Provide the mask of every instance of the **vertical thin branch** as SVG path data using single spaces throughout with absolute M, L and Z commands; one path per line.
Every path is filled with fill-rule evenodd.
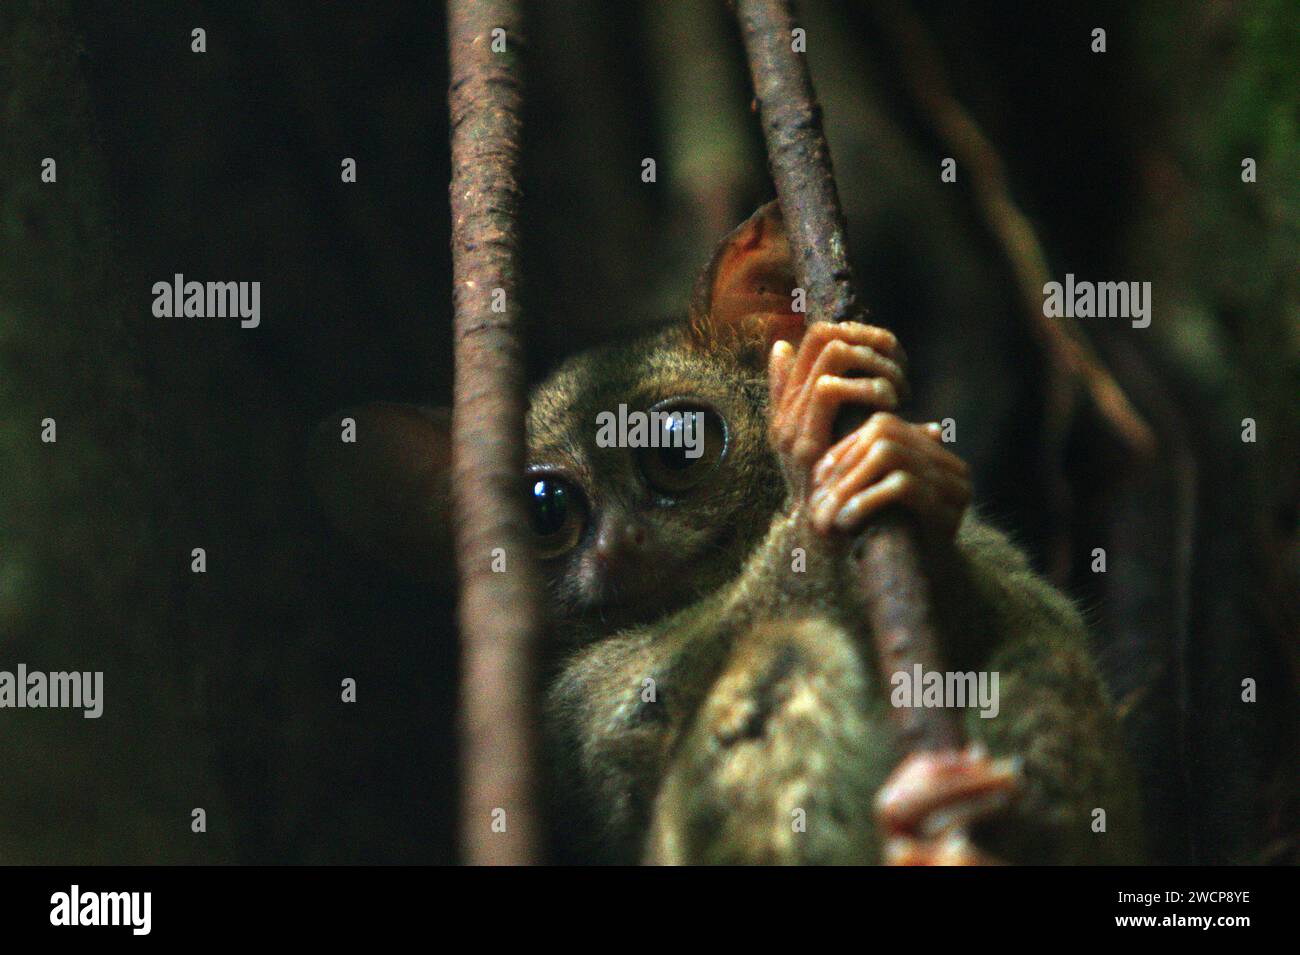
M 519 73 L 522 40 L 520 16 L 516 0 L 448 0 L 452 177 L 450 189 L 455 313 L 455 403 L 453 415 L 453 473 L 462 642 L 461 755 L 462 792 L 461 835 L 465 861 L 475 864 L 527 864 L 536 858 L 539 825 L 534 811 L 535 648 L 539 631 L 540 587 L 528 553 L 523 495 L 525 387 L 517 275 L 521 83 Z M 505 52 L 493 52 L 493 29 L 504 29 Z M 493 561 L 505 560 L 504 572 L 494 572 Z
M 867 311 L 858 301 L 849 262 L 844 223 L 818 107 L 804 56 L 793 49 L 794 20 L 789 0 L 737 0 L 737 11 L 769 155 L 771 170 L 795 258 L 796 275 L 807 296 L 810 321 L 864 320 Z M 936 630 L 932 588 L 926 574 L 919 537 L 913 524 L 894 514 L 865 531 L 858 543 L 859 576 L 882 673 L 910 672 L 917 663 L 927 670 L 943 671 L 941 647 Z M 954 712 L 944 708 L 892 707 L 891 711 L 905 746 L 940 750 L 960 746 L 964 735 Z

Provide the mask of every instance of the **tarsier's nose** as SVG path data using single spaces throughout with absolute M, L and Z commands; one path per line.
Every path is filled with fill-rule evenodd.
M 624 517 L 613 517 L 603 521 L 597 535 L 594 547 L 596 556 L 603 561 L 610 562 L 625 557 L 639 557 L 645 552 L 648 536 L 645 526 L 637 520 Z

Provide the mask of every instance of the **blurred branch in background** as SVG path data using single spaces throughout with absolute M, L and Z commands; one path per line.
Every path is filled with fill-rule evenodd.
M 1052 278 L 1047 259 L 1032 223 L 1013 199 L 1004 162 L 971 115 L 952 94 L 939 51 L 922 22 L 906 3 L 889 0 L 879 5 L 879 16 L 890 36 L 907 87 L 916 104 L 956 160 L 984 222 L 1010 266 L 1028 325 L 1045 352 L 1047 377 L 1044 434 L 1055 526 L 1060 530 L 1051 555 L 1054 575 L 1059 580 L 1067 573 L 1070 547 L 1066 532 L 1071 522 L 1069 485 L 1063 473 L 1065 448 L 1074 415 L 1077 388 L 1083 388 L 1104 420 L 1135 457 L 1148 460 L 1156 450 L 1156 438 L 1149 424 L 1134 406 L 1075 321 L 1065 316 L 1048 318 L 1043 311 L 1043 288 Z
M 739 81 L 743 65 L 735 55 L 734 30 L 721 3 L 648 0 L 645 12 L 646 41 L 653 66 L 657 125 L 661 135 L 669 238 L 653 309 L 665 315 L 681 310 L 689 292 L 691 276 L 707 260 L 715 242 L 748 215 L 767 182 L 751 140 L 745 89 Z

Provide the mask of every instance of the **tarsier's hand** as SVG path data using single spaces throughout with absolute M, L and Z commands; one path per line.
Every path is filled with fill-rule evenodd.
M 903 351 L 892 333 L 872 325 L 815 323 L 808 328 L 798 349 L 781 340 L 772 349 L 769 365 L 770 407 L 768 431 L 799 505 L 805 507 L 814 527 L 821 533 L 857 533 L 871 516 L 892 503 L 906 508 L 927 527 L 951 539 L 971 499 L 967 465 L 941 445 L 939 424 L 914 425 L 892 414 L 906 388 Z M 835 443 L 833 429 L 840 408 L 856 405 L 876 411 L 849 435 Z
M 998 865 L 1000 861 L 977 848 L 966 835 L 971 824 L 1004 811 L 1016 797 L 1020 786 L 1020 773 L 1016 761 L 992 758 L 982 747 L 973 746 L 958 752 L 914 752 L 902 761 L 876 796 L 876 822 L 884 838 L 883 861 L 890 865 Z

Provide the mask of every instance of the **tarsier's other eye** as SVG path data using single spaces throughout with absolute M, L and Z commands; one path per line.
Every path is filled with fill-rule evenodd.
M 529 496 L 529 507 L 536 543 L 541 556 L 554 557 L 567 552 L 579 541 L 586 523 L 587 509 L 585 498 L 581 490 L 563 478 L 547 474 L 532 474 L 528 476 Z
M 704 405 L 674 399 L 656 405 L 651 412 L 675 413 L 665 419 L 658 436 L 658 446 L 638 449 L 638 462 L 647 482 L 658 492 L 672 496 L 680 495 L 692 489 L 712 473 L 725 454 L 727 446 L 727 433 L 725 421 L 714 409 Z

